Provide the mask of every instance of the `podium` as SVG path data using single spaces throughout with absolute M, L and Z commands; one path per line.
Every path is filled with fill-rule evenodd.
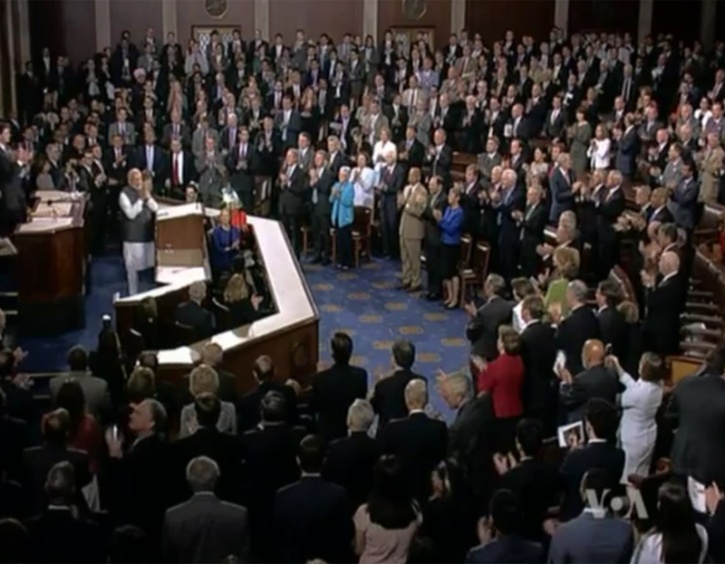
M 210 273 L 209 261 L 204 222 L 204 207 L 198 203 L 191 203 L 177 206 L 162 208 L 156 213 L 155 241 L 156 245 L 156 281 L 160 283 L 168 283 L 182 271 L 188 269 L 203 269 L 206 276 Z
M 42 337 L 58 335 L 65 332 L 85 328 L 85 286 L 87 263 L 87 249 L 84 217 L 85 199 L 72 199 L 68 193 L 56 191 L 37 191 L 38 203 L 32 213 L 30 221 L 19 226 L 11 239 L 17 250 L 15 274 L 18 287 L 18 316 L 20 332 L 25 335 Z

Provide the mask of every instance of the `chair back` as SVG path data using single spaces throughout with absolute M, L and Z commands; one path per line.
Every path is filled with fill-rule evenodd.
M 472 236 L 465 234 L 461 237 L 459 265 L 459 269 L 464 269 L 468 268 L 471 262 L 471 258 L 473 246 Z
M 212 304 L 212 308 L 217 325 L 218 331 L 226 331 L 231 329 L 231 317 L 229 309 L 218 298 L 214 297 L 211 300 Z
M 353 231 L 363 237 L 368 237 L 370 234 L 372 222 L 372 209 L 366 206 L 355 206 L 354 211 L 355 217 L 354 215 Z
M 483 281 L 488 273 L 489 264 L 491 252 L 490 245 L 484 242 L 478 242 L 473 253 L 472 268 L 476 274 Z
M 125 355 L 129 358 L 136 359 L 146 348 L 144 339 L 140 332 L 132 328 L 128 330 L 125 340 L 124 349 Z
M 186 346 L 191 344 L 198 340 L 197 337 L 197 333 L 194 327 L 180 323 L 177 320 L 174 324 L 174 333 L 176 346 Z

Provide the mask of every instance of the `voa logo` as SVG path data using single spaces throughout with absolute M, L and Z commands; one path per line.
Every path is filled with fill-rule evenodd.
M 620 517 L 629 518 L 648 519 L 648 514 L 640 491 L 633 488 L 626 488 L 626 493 L 622 495 L 613 495 L 611 490 L 607 489 L 602 492 L 601 496 L 597 496 L 597 491 L 589 489 L 585 491 L 587 505 L 592 511 L 594 517 L 603 517 L 608 510 Z

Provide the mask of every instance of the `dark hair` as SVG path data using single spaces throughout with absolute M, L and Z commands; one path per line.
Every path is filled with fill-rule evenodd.
M 336 364 L 345 365 L 349 364 L 353 349 L 353 343 L 351 338 L 347 333 L 341 332 L 336 332 L 333 336 L 330 344 L 333 358 Z
M 406 340 L 397 340 L 392 347 L 392 352 L 395 362 L 400 368 L 407 369 L 411 368 L 415 360 L 415 348 L 414 344 Z
M 279 391 L 270 391 L 265 394 L 260 403 L 260 412 L 262 421 L 269 423 L 281 422 L 285 420 L 287 408 L 284 396 Z
M 495 529 L 503 534 L 508 534 L 514 532 L 517 528 L 520 520 L 521 514 L 520 508 L 514 493 L 506 489 L 496 490 L 492 497 L 489 506 L 489 513 Z
M 643 380 L 651 382 L 659 382 L 665 379 L 666 373 L 665 364 L 660 356 L 651 352 L 644 352 L 641 358 L 641 365 L 640 376 Z
M 600 508 L 604 508 L 609 507 L 611 495 L 610 489 L 611 481 L 607 472 L 600 468 L 592 468 L 586 472 L 582 478 L 581 486 L 584 491 L 589 492 L 593 492 L 600 504 Z M 585 504 L 589 501 L 587 497 Z
M 534 457 L 538 455 L 541 449 L 543 442 L 543 428 L 540 422 L 535 419 L 523 419 L 518 424 L 516 428 L 516 438 L 525 456 Z
M 123 525 L 112 531 L 109 541 L 108 563 L 113 564 L 143 564 L 149 561 L 150 544 L 146 534 L 142 529 L 133 525 Z
M 46 443 L 64 445 L 67 441 L 69 429 L 69 417 L 67 412 L 61 408 L 56 410 L 48 414 L 43 421 L 42 425 L 43 437 Z
M 615 308 L 622 299 L 622 294 L 619 285 L 612 280 L 604 280 L 599 283 L 597 290 L 605 299 L 607 306 Z
M 71 371 L 81 372 L 87 370 L 88 364 L 88 356 L 86 351 L 83 347 L 76 345 L 69 350 L 67 357 L 67 362 Z
M 433 473 L 444 485 L 444 497 L 455 497 L 460 498 L 465 495 L 465 480 L 464 471 L 455 458 L 449 458 L 442 461 L 434 468 Z
M 203 393 L 196 396 L 194 400 L 194 409 L 196 416 L 197 422 L 200 427 L 211 428 L 215 427 L 219 419 L 221 412 L 221 402 L 215 394 L 209 393 Z
M 10 518 L 0 519 L 0 563 L 17 563 L 29 561 L 30 547 L 30 538 L 27 530 L 21 522 L 15 519 Z
M 156 353 L 152 351 L 144 351 L 139 355 L 138 362 L 139 367 L 147 368 L 155 372 L 158 367 L 158 357 Z
M 64 409 L 68 412 L 69 420 L 68 439 L 72 442 L 86 414 L 86 401 L 84 392 L 82 387 L 78 381 L 73 379 L 69 379 L 63 382 L 57 393 L 56 402 L 56 407 Z
M 10 377 L 15 375 L 16 363 L 14 352 L 10 348 L 6 348 L 0 351 L 0 377 Z
M 667 482 L 660 487 L 658 493 L 658 508 L 656 520 L 656 529 L 662 536 L 662 559 L 665 564 L 670 564 L 688 562 L 699 562 L 702 549 L 702 542 L 697 531 L 694 511 L 687 492 L 683 486 L 674 482 Z
M 306 473 L 319 473 L 323 464 L 325 453 L 323 442 L 317 435 L 307 435 L 301 441 L 297 450 L 297 456 L 301 470 Z
M 585 419 L 591 426 L 597 438 L 609 441 L 614 439 L 618 425 L 618 421 L 616 409 L 610 402 L 601 398 L 591 398 L 585 406 Z
M 677 227 L 674 223 L 665 223 L 660 225 L 659 229 L 657 234 L 665 237 L 672 242 L 676 242 L 678 240 Z
M 386 455 L 381 457 L 375 465 L 373 472 L 373 482 L 369 495 L 367 505 L 370 521 L 386 529 L 402 529 L 407 527 L 417 518 L 413 505 L 413 500 L 409 493 L 408 485 L 402 471 L 400 460 L 395 455 Z

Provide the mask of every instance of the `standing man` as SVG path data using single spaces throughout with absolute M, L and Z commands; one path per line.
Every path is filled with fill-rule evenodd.
M 401 215 L 399 231 L 402 265 L 402 288 L 407 292 L 415 292 L 421 289 L 421 265 L 420 261 L 422 242 L 424 234 L 425 225 L 422 217 L 428 203 L 427 191 L 421 182 L 421 170 L 416 167 L 410 169 L 408 176 L 409 183 L 398 197 L 398 206 L 401 211 Z
M 336 175 L 328 163 L 327 153 L 323 151 L 316 151 L 313 162 L 317 172 L 317 181 L 311 185 L 312 224 L 316 247 L 316 256 L 313 262 L 328 265 L 330 261 L 331 240 L 330 236 L 331 218 L 331 207 L 330 198 L 332 187 L 336 181 Z
M 135 167 L 128 172 L 128 185 L 122 189 L 119 199 L 119 206 L 123 214 L 122 222 L 123 254 L 127 275 L 129 295 L 138 294 L 138 272 L 153 267 L 155 263 L 154 232 L 154 215 L 158 209 L 158 205 L 151 196 L 150 187 L 144 186 L 141 171 Z
M 380 172 L 379 202 L 383 249 L 383 255 L 393 258 L 397 258 L 399 254 L 398 244 L 397 213 L 397 198 L 403 189 L 405 180 L 404 169 L 396 163 L 396 157 L 394 151 L 390 151 L 384 155 L 385 163 Z
M 303 169 L 298 163 L 298 150 L 289 148 L 286 155 L 284 168 L 279 176 L 280 195 L 279 200 L 279 214 L 296 255 L 299 259 L 301 248 L 300 220 L 305 209 L 308 186 L 306 181 L 307 177 Z
M 434 212 L 439 210 L 441 217 L 447 206 L 447 199 L 442 190 L 443 184 L 441 178 L 433 175 L 428 182 L 429 196 L 428 205 L 424 213 L 425 225 L 425 244 L 427 279 L 427 293 L 426 298 L 430 301 L 438 301 L 442 296 L 442 245 L 440 228 Z

